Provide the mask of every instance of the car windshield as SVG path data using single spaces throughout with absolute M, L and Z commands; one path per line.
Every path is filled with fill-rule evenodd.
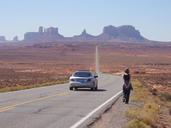
M 90 72 L 77 72 L 73 75 L 76 77 L 91 77 L 92 76 Z

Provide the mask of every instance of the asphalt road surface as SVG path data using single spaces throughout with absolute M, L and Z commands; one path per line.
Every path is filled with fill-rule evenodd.
M 104 74 L 99 77 L 99 91 L 91 91 L 88 89 L 81 89 L 77 91 L 69 91 L 69 84 L 64 84 L 38 88 L 13 92 L 4 93 L 0 93 L 0 128 L 68 128 L 84 117 L 94 109 L 110 98 L 122 89 L 122 78 L 118 76 L 113 76 Z

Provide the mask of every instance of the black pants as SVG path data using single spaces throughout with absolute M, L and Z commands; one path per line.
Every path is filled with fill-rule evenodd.
M 130 90 L 131 89 L 127 89 L 123 88 L 123 98 L 125 99 L 123 99 L 125 103 L 129 103 Z

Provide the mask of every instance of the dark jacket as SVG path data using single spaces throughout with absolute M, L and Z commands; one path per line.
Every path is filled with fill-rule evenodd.
M 131 77 L 130 74 L 125 73 L 123 77 L 124 81 L 125 84 L 131 83 L 130 82 Z
M 133 90 L 133 88 L 131 82 L 130 83 L 131 78 L 130 74 L 125 73 L 123 76 L 124 82 L 123 89 L 126 90 Z

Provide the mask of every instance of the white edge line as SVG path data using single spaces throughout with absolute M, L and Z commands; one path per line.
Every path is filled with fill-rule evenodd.
M 119 92 L 109 99 L 103 103 L 98 107 L 96 108 L 88 114 L 86 114 L 88 115 L 84 117 L 80 120 L 70 127 L 71 128 L 79 128 L 81 125 L 82 124 L 92 116 L 94 115 L 92 114 L 94 114 L 102 108 L 112 101 L 122 93 L 122 91 L 119 91 Z

